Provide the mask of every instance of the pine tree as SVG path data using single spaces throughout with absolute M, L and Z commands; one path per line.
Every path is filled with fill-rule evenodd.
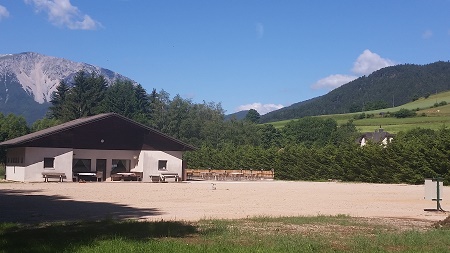
M 138 85 L 134 87 L 135 103 L 135 110 L 133 115 L 133 119 L 141 123 L 148 125 L 150 122 L 151 117 L 150 110 L 151 112 L 150 104 L 150 100 L 148 95 L 145 89 L 139 84 Z
M 103 108 L 104 112 L 112 112 L 117 113 L 124 116 L 128 118 L 132 118 L 136 110 L 136 101 L 133 84 L 129 81 L 124 81 L 118 80 L 112 85 L 108 89 L 105 98 L 103 102 Z
M 51 101 L 50 101 L 52 105 L 49 109 L 48 116 L 49 118 L 58 119 L 62 119 L 63 117 L 63 109 L 65 105 L 66 107 L 66 98 L 70 88 L 64 80 L 61 80 L 59 85 L 56 87 L 56 91 L 53 92 L 51 96 Z
M 93 71 L 89 76 L 83 71 L 79 71 L 75 76 L 73 85 L 66 98 L 67 104 L 63 108 L 63 115 L 62 117 L 63 121 L 68 121 L 80 118 L 94 115 L 101 112 L 103 108 L 102 107 L 103 100 L 105 96 L 107 88 L 107 83 L 105 78 L 96 74 Z

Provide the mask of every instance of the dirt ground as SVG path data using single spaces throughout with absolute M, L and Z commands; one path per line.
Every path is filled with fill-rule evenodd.
M 331 215 L 344 214 L 352 216 L 372 219 L 383 218 L 384 221 L 401 223 L 408 222 L 421 226 L 445 219 L 450 213 L 423 211 L 427 208 L 435 208 L 437 203 L 424 199 L 424 185 L 419 185 L 350 183 L 334 182 L 297 182 L 275 181 L 241 181 L 237 182 L 207 181 L 198 182 L 166 183 L 120 182 L 99 182 L 77 183 L 68 182 L 32 183 L 0 183 L 0 221 L 28 223 L 75 220 L 116 219 L 132 219 L 193 221 L 211 218 L 242 218 L 258 216 L 292 216 Z M 444 187 L 442 204 L 443 209 L 450 208 L 450 187 Z

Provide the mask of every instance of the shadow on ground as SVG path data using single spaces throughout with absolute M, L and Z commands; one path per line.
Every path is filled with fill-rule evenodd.
M 100 241 L 117 239 L 134 242 L 151 240 L 155 238 L 168 237 L 182 237 L 197 233 L 197 227 L 186 223 L 171 221 L 141 222 L 136 219 L 163 214 L 160 210 L 153 208 L 136 208 L 124 205 L 104 202 L 75 201 L 59 195 L 48 196 L 39 194 L 39 191 L 0 190 L 0 252 L 72 252 L 82 247 L 91 247 Z
M 118 220 L 133 219 L 137 219 L 150 216 L 160 215 L 162 212 L 155 208 L 136 208 L 120 204 L 101 202 L 77 201 L 58 195 L 49 196 L 45 195 L 39 195 L 37 191 L 0 190 L 0 222 L 9 222 L 25 224 L 30 224 L 46 222 L 67 221 L 88 221 L 110 219 Z
M 104 221 L 94 221 L 72 222 L 32 225 L 14 225 L 5 223 L 0 225 L 0 252 L 74 252 L 83 248 L 92 248 L 99 247 L 96 251 L 106 252 L 115 251 L 114 246 L 98 246 L 102 242 L 115 241 L 120 240 L 122 244 L 134 245 L 138 242 L 146 243 L 157 238 L 165 238 L 170 237 L 175 238 L 188 236 L 199 232 L 196 227 L 182 222 L 168 221 L 149 222 L 129 221 L 102 220 Z M 117 242 L 111 244 L 117 246 Z

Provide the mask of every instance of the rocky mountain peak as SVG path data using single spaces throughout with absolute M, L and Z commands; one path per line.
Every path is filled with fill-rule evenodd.
M 66 59 L 48 56 L 32 52 L 25 52 L 17 54 L 0 55 L 0 82 L 4 82 L 6 95 L 3 100 L 4 104 L 8 99 L 8 85 L 21 85 L 22 89 L 28 94 L 37 102 L 41 104 L 50 101 L 51 95 L 61 80 L 71 82 L 76 72 L 83 70 L 96 73 L 105 76 L 105 78 L 110 84 L 117 79 L 129 79 L 115 72 L 99 67 L 84 63 L 74 62 Z M 6 83 L 7 78 L 10 81 Z M 0 94 L 4 92 L 0 91 Z

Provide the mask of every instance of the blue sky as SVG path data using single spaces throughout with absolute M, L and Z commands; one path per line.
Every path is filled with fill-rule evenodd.
M 324 94 L 342 84 L 386 66 L 405 63 L 426 64 L 441 60 L 450 61 L 450 0 L 379 0 L 375 1 L 349 0 L 317 0 L 313 1 L 287 0 L 177 0 L 0 0 L 0 54 L 34 52 L 100 66 L 120 73 L 140 83 L 149 93 L 154 88 L 167 91 L 172 97 L 178 94 L 199 104 L 203 101 L 221 103 L 227 114 L 252 107 L 262 114 L 272 110 Z

